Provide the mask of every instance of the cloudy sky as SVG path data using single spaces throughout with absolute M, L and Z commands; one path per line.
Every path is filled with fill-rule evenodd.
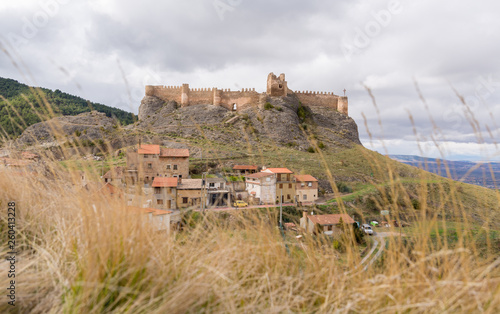
M 349 98 L 349 113 L 357 123 L 364 146 L 382 153 L 417 155 L 475 160 L 500 159 L 500 148 L 497 144 L 500 134 L 500 21 L 500 0 L 445 0 L 441 1 L 377 0 L 311 1 L 295 0 L 207 0 L 161 1 L 99 0 L 79 1 L 59 0 L 0 1 L 0 41 L 3 52 L 0 58 L 0 76 L 16 79 L 27 84 L 62 90 L 95 101 L 137 113 L 145 84 L 174 85 L 189 83 L 191 87 L 250 88 L 264 92 L 268 72 L 285 73 L 289 87 L 294 90 L 313 90 L 343 93 L 344 87 Z M 366 88 L 370 88 L 375 100 L 375 106 Z

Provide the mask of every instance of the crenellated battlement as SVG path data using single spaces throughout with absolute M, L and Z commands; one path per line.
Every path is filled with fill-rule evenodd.
M 154 96 L 166 101 L 172 100 L 184 106 L 207 104 L 222 106 L 230 110 L 240 110 L 249 107 L 263 105 L 267 97 L 282 97 L 286 96 L 290 93 L 294 93 L 304 106 L 310 106 L 329 107 L 348 116 L 348 101 L 346 96 L 339 96 L 331 92 L 307 91 L 292 91 L 288 89 L 287 81 L 285 79 L 285 74 L 280 74 L 279 78 L 274 73 L 269 73 L 267 81 L 267 89 L 265 93 L 259 93 L 253 88 L 243 88 L 238 91 L 231 91 L 231 89 L 205 88 L 190 88 L 188 83 L 181 86 L 156 86 L 146 85 L 145 90 L 146 96 Z

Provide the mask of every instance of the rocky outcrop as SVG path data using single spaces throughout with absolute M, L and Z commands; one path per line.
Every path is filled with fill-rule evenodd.
M 254 106 L 235 112 L 220 106 L 208 105 L 197 105 L 181 107 L 171 100 L 167 103 L 153 96 L 146 96 L 141 103 L 139 114 L 140 120 L 136 127 L 140 130 L 175 136 L 201 138 L 227 143 L 236 142 L 249 142 L 253 144 L 262 141 L 270 141 L 276 145 L 292 147 L 301 150 L 309 150 L 314 141 L 333 148 L 338 147 L 349 147 L 355 144 L 361 144 L 359 140 L 357 126 L 353 119 L 332 109 L 319 106 L 304 107 L 292 92 L 285 97 L 269 97 L 258 106 Z
M 32 125 L 25 130 L 21 136 L 17 139 L 17 143 L 26 145 L 39 144 L 54 142 L 57 138 L 61 139 L 67 137 L 74 137 L 81 141 L 87 140 L 94 141 L 104 138 L 106 134 L 111 133 L 117 125 L 117 121 L 108 117 L 103 113 L 93 111 L 80 114 L 76 116 L 65 116 L 59 117 Z

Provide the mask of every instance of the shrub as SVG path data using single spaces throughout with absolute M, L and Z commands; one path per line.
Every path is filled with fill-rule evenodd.
M 307 149 L 307 152 L 311 153 L 315 153 L 316 152 L 314 148 L 311 146 Z
M 78 137 L 80 137 L 81 133 L 79 130 L 76 130 L 75 132 L 75 136 Z
M 274 107 L 270 102 L 266 102 L 265 106 L 264 107 L 265 110 L 270 110 L 274 108 Z
M 347 185 L 343 182 L 337 182 L 337 184 L 336 184 L 339 191 L 339 192 L 344 193 L 352 193 L 352 191 L 353 191 L 351 187 Z
M 276 110 L 281 112 L 282 110 L 283 112 L 283 108 L 281 107 L 276 107 Z
M 326 147 L 323 142 L 319 142 L 318 146 L 320 149 L 324 149 Z

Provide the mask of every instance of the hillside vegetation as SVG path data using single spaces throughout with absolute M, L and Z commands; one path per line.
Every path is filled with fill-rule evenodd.
M 4 140 L 8 138 L 14 138 L 18 136 L 29 126 L 55 116 L 64 115 L 75 115 L 93 110 L 105 113 L 109 117 L 114 117 L 124 125 L 134 122 L 134 115 L 123 110 L 96 103 L 90 102 L 80 97 L 71 95 L 57 90 L 53 91 L 45 88 L 33 88 L 14 80 L 0 77 L 0 131 Z M 46 104 L 50 103 L 50 109 Z

